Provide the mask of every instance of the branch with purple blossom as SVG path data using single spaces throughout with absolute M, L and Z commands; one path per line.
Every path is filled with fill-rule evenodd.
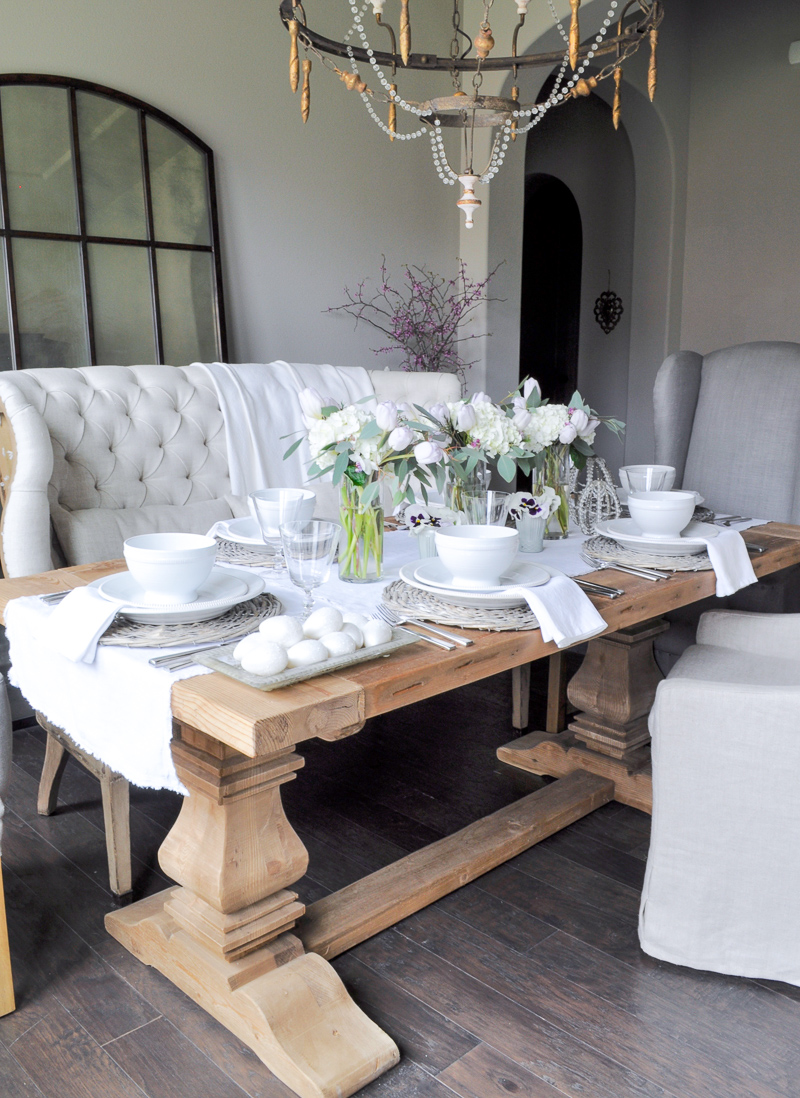
M 478 360 L 467 361 L 463 353 L 465 344 L 492 334 L 466 331 L 466 323 L 482 303 L 499 299 L 489 297 L 486 291 L 498 268 L 494 268 L 483 280 L 476 282 L 467 276 L 465 261 L 459 260 L 458 274 L 449 280 L 421 266 L 403 266 L 404 282 L 400 290 L 391 284 L 384 255 L 382 259 L 379 286 L 372 294 L 368 292 L 366 279 L 359 282 L 355 290 L 343 288 L 347 299 L 344 304 L 329 308 L 328 312 L 346 312 L 358 321 L 364 321 L 384 334 L 390 342 L 386 346 L 371 348 L 375 354 L 385 354 L 399 350 L 404 354 L 402 369 L 409 372 L 444 372 L 456 374 L 464 387 L 467 370 Z

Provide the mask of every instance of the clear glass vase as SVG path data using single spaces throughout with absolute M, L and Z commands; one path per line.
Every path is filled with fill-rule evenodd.
M 548 540 L 564 539 L 568 536 L 569 524 L 569 485 L 571 465 L 569 445 L 556 444 L 544 450 L 544 459 L 540 468 L 534 471 L 533 494 L 535 495 L 545 487 L 551 487 L 555 492 L 558 499 L 558 506 L 548 518 L 544 538 Z
M 365 503 L 364 498 L 368 486 L 374 483 L 374 478 L 368 478 L 362 486 L 355 485 L 345 474 L 342 480 L 340 500 L 340 517 L 342 532 L 339 550 L 339 579 L 351 582 L 374 582 L 381 579 L 383 551 L 383 529 L 384 515 L 379 492 Z
M 446 474 L 443 497 L 445 505 L 455 512 L 466 513 L 466 500 L 486 494 L 490 477 L 488 467 L 485 462 L 479 462 L 471 472 L 462 478 L 448 465 L 446 469 Z

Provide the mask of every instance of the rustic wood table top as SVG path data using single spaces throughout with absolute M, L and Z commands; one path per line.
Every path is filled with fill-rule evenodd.
M 185 679 L 175 684 L 172 692 L 173 716 L 252 758 L 315 737 L 331 740 L 339 739 L 360 727 L 364 720 L 559 651 L 553 643 L 544 643 L 538 630 L 495 633 L 466 629 L 475 644 L 470 648 L 447 652 L 417 643 L 386 658 L 355 667 L 346 675 L 326 675 L 285 689 L 263 692 L 218 673 Z M 634 625 L 714 594 L 715 579 L 713 571 L 676 573 L 666 581 L 654 582 L 607 569 L 585 577 L 622 588 L 626 594 L 614 600 L 592 597 L 611 631 Z M 19 579 L 0 580 L 0 614 L 12 598 L 81 586 L 126 567 L 123 559 L 71 567 Z M 800 563 L 800 526 L 772 523 L 744 531 L 745 540 L 767 550 L 753 559 L 754 572 L 761 577 Z

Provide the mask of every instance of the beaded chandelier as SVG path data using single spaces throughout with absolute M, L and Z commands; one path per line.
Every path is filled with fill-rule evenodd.
M 428 136 L 437 173 L 444 184 L 462 186 L 463 192 L 457 204 L 466 215 L 466 227 L 473 227 L 473 213 L 482 204 L 475 194 L 475 185 L 489 183 L 503 163 L 509 144 L 538 124 L 550 109 L 577 97 L 588 96 L 601 80 L 614 77 L 613 123 L 616 129 L 620 122 L 622 65 L 646 39 L 650 45 L 648 88 L 651 101 L 656 89 L 656 43 L 663 10 L 661 0 L 612 0 L 602 26 L 593 38 L 580 43 L 579 11 L 582 0 L 569 0 L 571 15 L 569 29 L 558 19 L 553 0 L 545 0 L 564 43 L 563 50 L 547 53 L 517 55 L 517 43 L 531 0 L 504 0 L 516 7 L 517 23 L 512 32 L 508 57 L 491 56 L 495 45 L 489 19 L 494 0 L 482 0 L 483 17 L 473 38 L 462 27 L 462 0 L 454 0 L 451 21 L 452 36 L 448 57 L 412 52 L 410 0 L 399 0 L 399 34 L 384 18 L 384 8 L 395 0 L 344 0 L 353 21 L 339 42 L 316 33 L 308 23 L 302 0 L 280 0 L 280 16 L 290 35 L 290 86 L 294 92 L 300 87 L 300 47 L 305 53 L 302 66 L 301 116 L 304 122 L 309 118 L 311 54 L 338 75 L 348 89 L 358 92 L 372 120 L 393 140 L 409 141 Z M 398 69 L 448 72 L 452 83 L 452 94 L 415 102 L 400 95 L 396 81 Z M 516 82 L 519 69 L 543 65 L 555 69 L 554 79 L 543 102 L 522 104 Z M 479 94 L 485 72 L 510 71 L 515 79 L 510 99 Z M 444 146 L 443 128 L 457 128 L 463 132 L 462 170 L 451 168 Z M 493 132 L 490 154 L 483 170 L 476 170 L 473 158 L 475 129 L 490 127 Z M 389 52 L 372 49 L 363 21 L 371 7 L 379 35 L 388 38 Z M 398 109 L 412 116 L 418 128 L 404 133 L 397 129 Z M 359 64 L 371 67 L 381 88 L 371 89 L 361 75 Z M 590 76 L 584 74 L 594 58 L 602 58 L 601 68 Z M 461 84 L 465 74 L 471 74 L 471 91 L 464 91 Z M 332 58 L 344 58 L 349 64 L 341 69 Z

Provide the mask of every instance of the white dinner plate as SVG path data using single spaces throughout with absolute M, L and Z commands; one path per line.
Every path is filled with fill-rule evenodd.
M 525 600 L 516 595 L 503 595 L 502 590 L 487 592 L 466 591 L 431 586 L 417 579 L 415 575 L 420 562 L 413 562 L 400 567 L 399 576 L 411 586 L 434 595 L 442 601 L 456 605 L 481 608 L 509 608 L 525 604 Z M 531 579 L 509 581 L 509 585 L 539 586 L 547 582 L 557 570 L 541 565 L 532 565 L 519 562 L 516 567 L 535 568 L 540 575 L 532 583 Z M 510 575 L 515 565 L 506 575 Z
M 226 521 L 219 531 L 219 535 L 230 541 L 248 545 L 264 546 L 265 544 L 261 530 L 256 520 L 251 515 Z
M 122 572 L 94 581 L 91 586 L 96 587 L 102 596 L 112 601 L 120 600 L 126 603 L 119 611 L 122 616 L 136 622 L 156 624 L 172 624 L 204 621 L 218 616 L 239 603 L 254 597 L 264 591 L 264 580 L 249 570 L 231 567 L 215 566 L 208 579 L 199 590 L 197 599 L 193 602 L 169 606 L 146 604 L 143 600 L 144 591 L 129 572 Z
M 610 538 L 629 548 L 642 552 L 672 556 L 693 555 L 704 551 L 706 547 L 705 540 L 719 535 L 719 528 L 713 524 L 691 521 L 678 538 L 660 539 L 645 537 L 631 518 L 610 520 L 596 524 L 596 533 Z
M 479 588 L 471 587 L 466 589 L 453 583 L 452 575 L 439 557 L 427 559 L 417 565 L 414 574 L 415 579 L 426 586 L 451 592 L 464 592 L 481 594 L 502 593 L 503 589 L 511 585 L 537 586 L 547 582 L 550 576 L 542 567 L 531 562 L 521 561 L 514 561 L 500 579 L 500 583 Z

